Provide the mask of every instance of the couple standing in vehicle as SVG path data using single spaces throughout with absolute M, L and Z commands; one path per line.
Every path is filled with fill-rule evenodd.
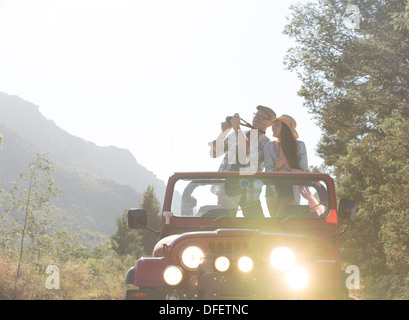
M 292 117 L 285 115 L 276 118 L 276 113 L 271 109 L 267 107 L 259 105 L 253 118 L 252 125 L 244 124 L 257 130 L 257 162 L 257 171 L 260 172 L 265 168 L 266 172 L 282 171 L 287 172 L 295 171 L 302 172 L 308 172 L 308 164 L 306 148 L 304 142 L 298 140 L 298 134 L 296 130 L 296 122 Z M 219 168 L 221 172 L 232 171 L 237 171 L 250 165 L 240 162 L 237 156 L 232 158 L 228 151 L 232 149 L 231 140 L 232 134 L 237 138 L 232 141 L 240 141 L 240 135 L 244 138 L 246 150 L 240 150 L 240 144 L 238 143 L 233 147 L 237 155 L 241 152 L 251 159 L 251 142 L 256 141 L 250 138 L 250 132 L 255 130 L 242 131 L 240 127 L 241 121 L 239 114 L 237 112 L 229 121 L 221 122 L 221 128 L 222 132 L 216 140 L 209 144 L 211 148 L 210 156 L 215 157 L 225 154 L 223 160 Z M 292 191 L 284 188 L 275 188 L 275 191 L 268 188 L 266 192 L 267 202 L 269 206 L 270 212 L 277 212 L 279 204 L 275 199 L 282 198 L 294 198 Z M 255 199 L 247 199 L 244 195 L 240 200 L 239 204 L 242 209 L 245 216 L 260 216 L 262 211 L 260 201 Z M 273 135 L 277 140 L 272 142 L 266 135 L 266 130 L 271 126 Z M 229 190 L 219 190 L 219 192 L 227 191 Z M 229 135 L 232 128 L 234 130 Z
M 308 168 L 308 164 L 306 148 L 304 142 L 298 140 L 298 134 L 296 130 L 296 121 L 288 115 L 283 115 L 276 119 L 276 113 L 270 108 L 263 106 L 257 106 L 257 111 L 254 115 L 252 123 L 252 127 L 258 130 L 258 171 L 262 171 L 264 166 L 266 172 L 279 171 L 289 171 L 296 169 L 307 172 Z M 246 135 L 246 155 L 249 155 L 250 149 L 250 130 L 245 132 L 241 131 L 240 122 L 240 117 L 237 112 L 228 123 L 227 121 L 221 123 L 222 132 L 217 140 L 212 142 L 211 156 L 216 157 L 225 154 L 221 165 L 218 171 L 237 171 L 238 166 L 246 166 L 238 163 L 229 163 L 228 154 L 228 135 L 232 128 L 234 131 L 230 135 Z M 266 135 L 266 130 L 272 126 L 273 137 L 277 138 L 277 141 L 271 141 Z M 223 148 L 222 153 L 217 153 L 216 146 L 221 140 Z

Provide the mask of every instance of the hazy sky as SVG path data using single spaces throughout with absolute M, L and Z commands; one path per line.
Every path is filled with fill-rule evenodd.
M 208 142 L 216 138 L 220 131 L 220 123 L 227 116 L 237 112 L 250 123 L 256 106 L 262 104 L 273 108 L 279 116 L 284 113 L 291 115 L 297 120 L 300 139 L 306 142 L 310 165 L 319 165 L 322 161 L 314 155 L 320 132 L 296 93 L 301 85 L 295 74 L 285 70 L 282 63 L 286 51 L 293 43 L 282 33 L 289 5 L 301 1 L 252 0 L 22 0 L 0 0 L 0 91 L 16 95 L 39 106 L 42 114 L 70 133 L 102 146 L 112 145 L 130 150 L 138 162 L 165 181 L 175 171 L 216 171 L 222 159 L 210 159 Z M 272 139 L 272 133 L 270 128 L 267 133 Z

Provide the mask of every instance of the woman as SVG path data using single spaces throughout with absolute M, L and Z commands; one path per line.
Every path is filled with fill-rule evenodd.
M 299 171 L 308 172 L 308 162 L 306 148 L 304 142 L 298 140 L 298 134 L 296 130 L 296 121 L 288 115 L 282 115 L 273 122 L 272 126 L 273 136 L 277 138 L 277 141 L 272 141 L 265 144 L 264 149 L 264 161 L 266 172 L 279 171 Z
M 264 149 L 264 163 L 266 172 L 271 172 L 275 171 L 284 172 L 308 172 L 308 161 L 305 143 L 298 140 L 298 134 L 296 130 L 296 121 L 288 115 L 283 115 L 274 121 L 272 126 L 273 136 L 277 138 L 277 141 L 271 141 L 265 144 Z M 291 186 L 275 186 L 274 190 L 270 188 L 267 189 L 266 194 L 269 211 L 272 216 L 281 216 L 281 212 L 284 207 L 289 204 L 294 203 L 294 198 L 299 199 L 299 191 Z

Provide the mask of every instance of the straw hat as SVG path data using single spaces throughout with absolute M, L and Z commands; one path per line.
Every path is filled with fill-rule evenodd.
M 291 116 L 287 115 L 283 114 L 285 115 L 281 115 L 278 119 L 277 117 L 275 121 L 280 121 L 286 124 L 290 130 L 294 138 L 294 139 L 298 139 L 298 137 L 299 137 L 297 132 L 295 129 L 297 124 L 296 123 L 296 122 Z

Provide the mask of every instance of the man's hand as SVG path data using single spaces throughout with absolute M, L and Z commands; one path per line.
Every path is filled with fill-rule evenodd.
M 221 129 L 223 133 L 227 130 L 230 130 L 232 127 L 230 123 L 226 121 L 224 122 L 222 122 L 221 125 Z
M 229 122 L 226 121 L 221 123 L 221 129 L 223 133 L 232 128 L 233 128 L 236 133 L 237 133 L 239 128 L 240 128 L 240 117 L 238 113 L 236 113 Z
M 240 130 L 240 117 L 238 113 L 235 113 L 231 121 L 230 122 L 232 127 L 237 134 L 238 130 L 239 128 Z

